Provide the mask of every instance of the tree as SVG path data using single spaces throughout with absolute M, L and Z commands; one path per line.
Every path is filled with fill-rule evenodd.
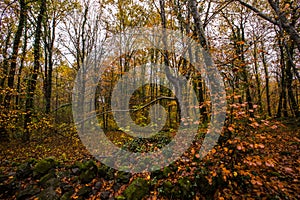
M 34 99 L 33 99 L 36 88 L 38 73 L 40 69 L 40 56 L 41 58 L 40 51 L 40 44 L 42 36 L 42 24 L 45 12 L 46 12 L 46 0 L 41 0 L 39 8 L 39 13 L 37 17 L 37 22 L 35 32 L 35 37 L 33 47 L 34 45 L 34 64 L 31 76 L 29 80 L 28 79 L 27 90 L 27 94 L 25 106 L 25 110 L 26 114 L 25 113 L 24 128 L 25 131 L 23 139 L 25 141 L 29 141 L 30 139 L 30 134 L 29 125 L 31 121 L 32 114 L 34 111 Z
M 15 73 L 17 65 L 17 59 L 19 51 L 19 47 L 21 40 L 22 35 L 25 24 L 25 22 L 27 19 L 27 6 L 25 0 L 20 0 L 19 2 L 20 6 L 20 10 L 19 21 L 17 31 L 14 37 L 12 53 L 10 61 L 11 61 L 10 68 L 8 71 L 8 77 L 7 84 L 8 90 L 11 90 L 5 98 L 4 103 L 5 106 L 8 110 L 10 106 L 11 96 L 12 98 L 12 92 L 11 92 L 14 88 Z

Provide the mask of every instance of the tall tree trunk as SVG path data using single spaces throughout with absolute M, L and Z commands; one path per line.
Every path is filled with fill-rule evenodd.
M 240 46 L 240 50 L 239 54 L 241 54 L 241 60 L 243 64 L 244 64 L 246 65 L 242 67 L 242 73 L 244 81 L 244 85 L 246 90 L 246 99 L 248 104 L 248 108 L 249 114 L 251 118 L 254 118 L 254 115 L 253 104 L 250 89 L 250 85 L 248 76 L 248 72 L 246 62 L 244 51 L 244 44 L 241 44 Z M 244 21 L 241 15 L 240 27 L 241 35 L 241 41 L 245 42 L 246 41 L 245 37 L 245 33 L 243 21 Z
M 277 117 L 281 117 L 281 116 L 283 112 L 284 117 L 288 117 L 287 105 L 286 88 L 286 69 L 284 57 L 284 51 L 282 41 L 280 41 L 280 37 L 278 42 L 279 44 L 280 53 L 280 57 L 281 75 L 281 83 L 280 85 L 281 91 L 279 104 L 278 106 Z
M 12 31 L 13 30 L 9 30 L 9 31 L 6 38 L 5 43 L 5 48 L 3 50 L 3 55 L 2 53 L 3 58 L 2 69 L 3 74 L 0 79 L 0 86 L 1 90 L 4 90 L 4 87 L 7 76 L 8 70 L 9 60 L 7 51 L 9 47 Z M 5 92 L 1 92 L 0 95 L 0 102 L 1 104 L 4 97 Z
M 164 52 L 163 50 L 163 58 L 165 70 L 166 75 L 169 81 L 171 82 L 175 89 L 175 93 L 176 97 L 178 100 L 179 104 L 183 103 L 182 94 L 182 85 L 184 80 L 180 80 L 182 79 L 176 77 L 171 74 L 170 69 L 169 55 L 166 49 Z M 166 27 L 167 21 L 166 23 L 165 5 L 165 1 L 163 0 L 159 0 L 160 4 L 160 9 L 161 9 L 160 13 L 161 19 L 161 23 L 164 29 L 166 29 L 167 25 Z M 165 32 L 163 32 L 163 44 L 165 49 L 168 47 L 167 40 Z M 178 109 L 178 115 L 181 116 L 182 112 L 186 112 L 183 110 Z M 183 107 L 184 106 L 180 105 L 181 106 Z
M 24 66 L 24 64 L 27 52 L 26 53 L 27 49 L 27 41 L 28 37 L 27 32 L 27 23 L 25 20 L 24 40 L 24 41 L 22 49 L 22 55 L 20 63 L 20 66 L 18 71 L 17 88 L 16 105 L 17 107 L 18 105 L 20 109 L 19 103 L 20 104 L 21 87 L 21 77 Z
M 265 50 L 264 43 L 265 42 L 261 41 L 262 55 L 262 61 L 264 69 L 265 77 L 266 91 L 267 107 L 268 116 L 272 116 L 271 107 L 270 98 L 270 94 L 269 79 L 269 75 L 268 68 L 265 55 Z
M 45 86 L 44 90 L 45 94 L 46 107 L 45 110 L 46 114 L 50 113 L 51 107 L 52 87 L 52 83 L 53 63 L 53 50 L 55 38 L 56 22 L 56 21 L 55 17 L 53 17 L 51 26 L 52 30 L 50 28 L 47 30 L 47 34 L 45 37 L 45 48 L 47 52 L 47 57 L 46 61 L 48 61 L 47 65 L 46 63 L 45 63 L 47 67 L 45 67 Z M 47 29 L 47 24 L 45 24 L 46 28 L 44 29 Z
M 29 125 L 31 121 L 34 105 L 34 99 L 33 99 L 37 81 L 38 73 L 38 72 L 40 68 L 40 56 L 41 58 L 40 51 L 40 44 L 42 33 L 42 23 L 43 19 L 46 9 L 46 0 L 41 0 L 40 9 L 37 19 L 37 21 L 35 33 L 35 38 L 33 46 L 34 48 L 34 64 L 32 74 L 29 80 L 28 79 L 27 92 L 27 96 L 26 100 L 25 109 L 26 115 L 25 113 L 24 127 L 25 131 L 23 139 L 25 141 L 29 141 L 30 139 L 30 132 Z
M 13 45 L 10 68 L 8 75 L 8 80 L 7 85 L 9 90 L 13 90 L 14 86 L 14 81 L 16 68 L 17 64 L 17 60 L 19 49 L 19 47 L 21 40 L 23 29 L 25 25 L 25 21 L 27 20 L 27 7 L 25 1 L 26 0 L 21 0 L 19 1 L 20 7 L 20 11 L 19 22 L 16 34 L 15 35 Z M 11 91 L 6 95 L 4 104 L 6 108 L 9 108 L 10 106 L 10 102 L 12 97 L 12 93 Z
M 255 77 L 257 86 L 258 102 L 260 114 L 264 113 L 263 112 L 262 98 L 261 89 L 261 81 L 258 69 L 258 64 L 257 47 L 257 40 L 255 37 L 254 42 L 254 53 L 253 51 L 254 61 Z
M 292 113 L 297 117 L 299 117 L 300 116 L 299 107 L 296 101 L 293 91 L 293 78 L 292 67 L 293 65 L 292 60 L 288 59 L 287 58 L 286 69 L 286 85 L 289 99 L 291 106 Z M 292 42 L 291 45 L 292 46 L 287 46 L 287 49 L 286 49 L 288 56 L 291 56 L 292 58 L 294 49 Z

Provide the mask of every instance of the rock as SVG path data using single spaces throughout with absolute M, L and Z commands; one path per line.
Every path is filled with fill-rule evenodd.
M 73 175 L 79 175 L 80 174 L 80 170 L 79 167 L 74 167 L 76 168 L 72 168 L 71 171 Z
M 33 185 L 30 185 L 28 186 L 18 194 L 17 193 L 17 198 L 15 199 L 19 200 L 28 199 L 33 196 L 39 193 L 40 191 L 41 190 L 37 187 Z
M 79 179 L 81 182 L 82 183 L 88 183 L 92 181 L 97 175 L 97 173 L 95 171 L 91 170 L 86 170 L 88 171 L 84 171 L 80 174 Z
M 124 192 L 124 196 L 128 199 L 133 200 L 139 200 L 143 198 L 145 196 L 149 194 L 149 184 L 145 179 L 141 178 L 137 178 L 126 188 Z
M 99 181 L 97 182 L 96 182 L 94 187 L 95 187 L 96 190 L 98 190 L 102 187 L 102 183 Z
M 38 195 L 39 200 L 58 200 L 60 199 L 58 195 L 53 188 L 54 187 L 49 187 L 45 189 Z
M 61 190 L 62 188 L 62 193 L 68 192 L 69 191 L 73 191 L 74 190 L 73 186 L 69 185 L 65 183 L 61 183 L 60 186 Z
M 105 191 L 100 194 L 100 198 L 101 200 L 105 200 L 109 199 L 110 193 L 112 192 L 108 191 Z
M 126 184 L 130 181 L 131 175 L 131 174 L 127 172 L 119 171 L 116 178 L 118 183 L 122 183 Z
M 43 187 L 45 188 L 47 186 L 45 186 L 47 181 L 50 179 L 55 178 L 55 174 L 53 173 L 49 173 L 45 175 L 40 179 L 39 184 Z
M 113 186 L 113 189 L 115 192 L 119 190 L 122 185 L 123 184 L 117 183 L 116 182 Z
M 81 167 L 81 173 L 79 177 L 79 179 L 81 182 L 82 183 L 88 183 L 92 181 L 97 175 L 98 173 L 98 169 L 95 163 L 93 162 L 95 161 L 87 161 L 87 162 L 82 164 Z
M 82 187 L 78 192 L 77 195 L 83 197 L 88 197 L 92 192 L 92 188 L 87 186 Z
M 40 160 L 35 166 L 33 170 L 33 176 L 36 177 L 40 177 L 46 174 L 51 170 L 49 169 L 55 168 L 58 164 L 59 163 L 52 158 L 45 158 L 47 159 Z
M 19 179 L 24 179 L 29 177 L 33 172 L 33 167 L 36 163 L 36 160 L 34 159 L 30 159 L 29 161 L 25 163 L 18 166 L 16 173 L 16 177 Z
M 60 200 L 67 200 L 71 199 L 72 194 L 73 196 L 74 190 L 71 190 L 66 192 L 61 196 Z
M 172 173 L 172 169 L 171 171 L 170 167 L 166 167 L 162 170 L 157 170 L 152 172 L 151 174 L 151 178 L 161 179 L 166 178 Z
M 101 165 L 98 169 L 98 174 L 101 178 L 102 177 L 107 180 L 113 180 L 114 178 L 114 174 L 115 170 L 111 168 L 104 165 Z
M 59 185 L 59 180 L 56 178 L 52 178 L 47 181 L 46 182 L 44 186 L 46 188 L 50 187 L 57 188 Z

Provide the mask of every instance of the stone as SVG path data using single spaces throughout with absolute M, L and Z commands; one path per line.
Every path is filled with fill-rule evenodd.
M 138 200 L 142 199 L 145 196 L 149 194 L 149 184 L 145 179 L 141 178 L 137 178 L 126 188 L 124 192 L 124 196 L 128 199 L 133 200 Z
M 30 185 L 28 186 L 18 194 L 17 193 L 17 198 L 15 199 L 19 200 L 23 200 L 28 199 L 33 196 L 39 193 L 40 191 L 40 189 L 34 185 Z
M 101 165 L 98 169 L 98 175 L 103 178 L 107 180 L 113 180 L 114 178 L 114 174 L 115 170 L 111 168 L 104 165 Z
M 77 195 L 83 197 L 88 197 L 92 192 L 92 188 L 87 186 L 82 187 L 78 192 Z
M 126 184 L 130 181 L 131 175 L 131 174 L 127 172 L 119 171 L 116 178 L 118 183 L 122 183 Z
M 73 175 L 79 175 L 80 174 L 80 170 L 79 167 L 74 167 L 76 168 L 72 168 L 71 171 Z
M 48 173 L 50 170 L 51 169 L 55 168 L 58 164 L 59 163 L 52 158 L 47 158 L 42 160 L 41 160 L 37 163 L 33 169 L 33 176 L 36 177 L 40 177 Z
M 60 200 L 67 200 L 71 199 L 72 194 L 73 196 L 74 190 L 71 190 L 66 192 L 61 196 Z
M 109 199 L 110 193 L 110 191 L 105 191 L 100 194 L 100 198 L 101 200 L 105 200 Z
M 98 169 L 95 163 L 93 162 L 95 161 L 87 161 L 87 162 L 82 164 L 81 167 L 81 173 L 79 177 L 79 179 L 81 182 L 82 183 L 88 183 L 92 181 L 97 175 L 98 173 Z
M 38 199 L 41 200 L 59 200 L 60 198 L 53 188 L 54 187 L 49 187 L 45 189 L 38 195 Z
M 53 173 L 49 173 L 45 175 L 40 179 L 39 184 L 43 187 L 45 187 L 46 183 L 49 179 L 55 178 L 55 174 Z
M 94 187 L 95 187 L 96 190 L 98 190 L 102 187 L 102 183 L 99 181 L 97 182 L 96 182 Z

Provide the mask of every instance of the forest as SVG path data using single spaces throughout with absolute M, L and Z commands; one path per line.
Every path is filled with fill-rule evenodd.
M 0 199 L 35 199 L 48 200 L 87 199 L 148 200 L 165 199 L 271 199 L 300 199 L 300 15 L 300 0 L 101 0 L 2 0 L 0 7 Z

